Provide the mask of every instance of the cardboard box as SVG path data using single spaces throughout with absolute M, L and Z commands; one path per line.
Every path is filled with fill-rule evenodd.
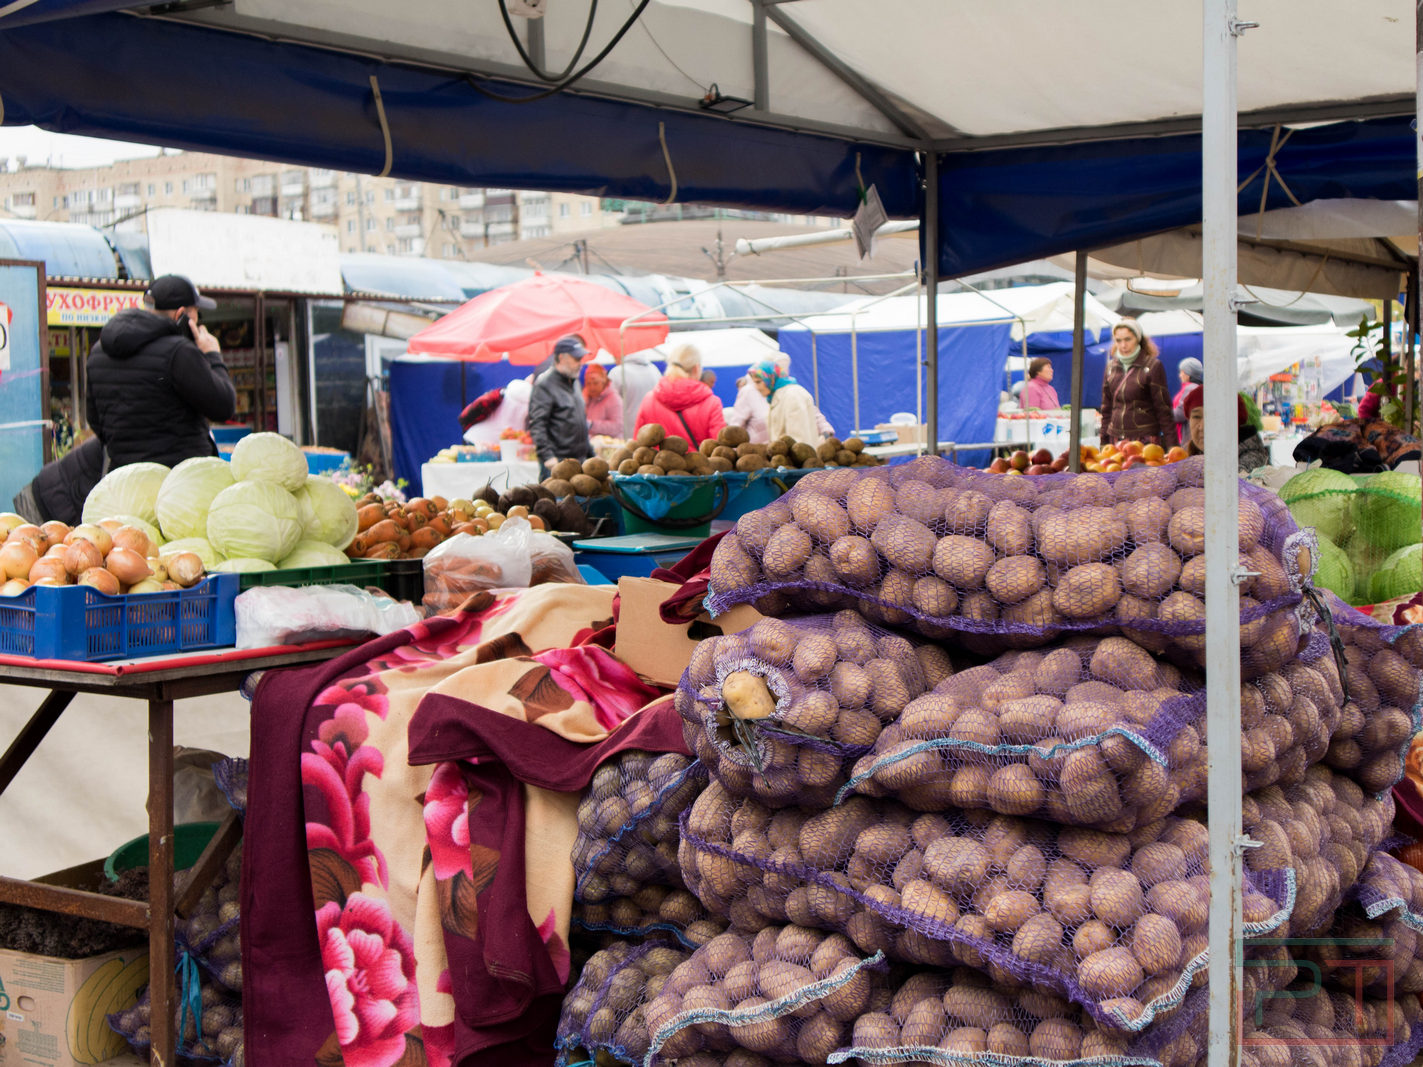
M 923 444 L 927 442 L 927 425 L 922 423 L 908 426 L 885 423 L 876 425 L 874 429 L 884 431 L 894 431 L 897 435 L 898 444 Z
M 78 1067 L 110 1060 L 128 1049 L 126 1042 L 106 1024 L 106 1015 L 131 1008 L 149 981 L 148 947 L 144 944 L 74 961 L 0 949 L 0 1067 Z M 102 860 L 36 880 L 48 883 L 91 889 L 95 870 L 102 878 Z
M 713 618 L 704 612 L 688 624 L 680 626 L 668 625 L 660 616 L 660 605 L 678 590 L 677 584 L 646 578 L 624 576 L 617 581 L 621 600 L 615 640 L 615 656 L 641 677 L 657 686 L 676 687 L 689 663 L 694 649 L 702 639 L 745 630 L 764 616 L 749 605 L 740 605 Z

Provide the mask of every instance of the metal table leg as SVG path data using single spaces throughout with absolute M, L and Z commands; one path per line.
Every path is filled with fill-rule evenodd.
M 173 700 L 152 698 L 149 702 L 148 727 L 149 757 L 149 932 L 151 1035 L 150 1063 L 155 1067 L 170 1067 L 175 1061 L 175 1011 L 176 1003 L 174 970 L 173 801 L 172 787 L 173 765 Z

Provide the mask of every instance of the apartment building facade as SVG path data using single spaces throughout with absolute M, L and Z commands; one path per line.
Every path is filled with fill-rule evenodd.
M 297 219 L 329 224 L 337 230 L 342 251 L 459 259 L 476 249 L 521 240 L 619 225 L 624 213 L 623 205 L 571 194 L 439 185 L 200 153 L 176 152 L 99 167 L 72 169 L 0 160 L 0 218 L 74 222 L 117 231 L 142 230 L 144 213 L 150 208 L 171 207 Z

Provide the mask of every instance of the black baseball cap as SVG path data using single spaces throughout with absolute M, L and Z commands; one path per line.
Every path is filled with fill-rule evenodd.
M 581 360 L 587 356 L 587 350 L 581 338 L 576 335 L 567 335 L 556 342 L 553 351 L 554 358 L 561 354 L 571 354 Z
M 196 286 L 185 276 L 170 274 L 153 279 L 145 295 L 145 301 L 157 310 L 172 310 L 184 307 L 197 307 L 202 309 L 211 310 L 216 308 L 216 303 L 210 298 L 202 296 Z

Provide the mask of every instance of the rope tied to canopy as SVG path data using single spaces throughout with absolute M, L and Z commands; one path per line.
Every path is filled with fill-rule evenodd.
M 667 199 L 661 202 L 663 206 L 670 205 L 676 201 L 678 189 L 678 180 L 667 143 L 664 122 L 658 121 L 658 136 L 664 159 L 670 177 L 670 189 Z
M 1295 196 L 1278 169 L 1276 162 L 1278 153 L 1294 133 L 1293 129 L 1284 132 L 1282 137 L 1282 126 L 1278 123 L 1273 127 L 1271 142 L 1266 158 L 1263 163 L 1237 186 L 1237 193 L 1243 192 L 1261 173 L 1265 174 L 1257 217 L 1257 227 L 1256 238 L 1260 239 L 1263 229 L 1263 218 L 1272 177 L 1295 206 L 1302 206 L 1302 202 Z
M 393 153 L 392 138 L 388 119 L 383 104 L 383 100 L 377 76 L 372 74 L 369 78 L 377 115 L 380 124 L 384 145 L 384 166 L 375 176 L 385 177 L 390 174 L 393 164 Z

